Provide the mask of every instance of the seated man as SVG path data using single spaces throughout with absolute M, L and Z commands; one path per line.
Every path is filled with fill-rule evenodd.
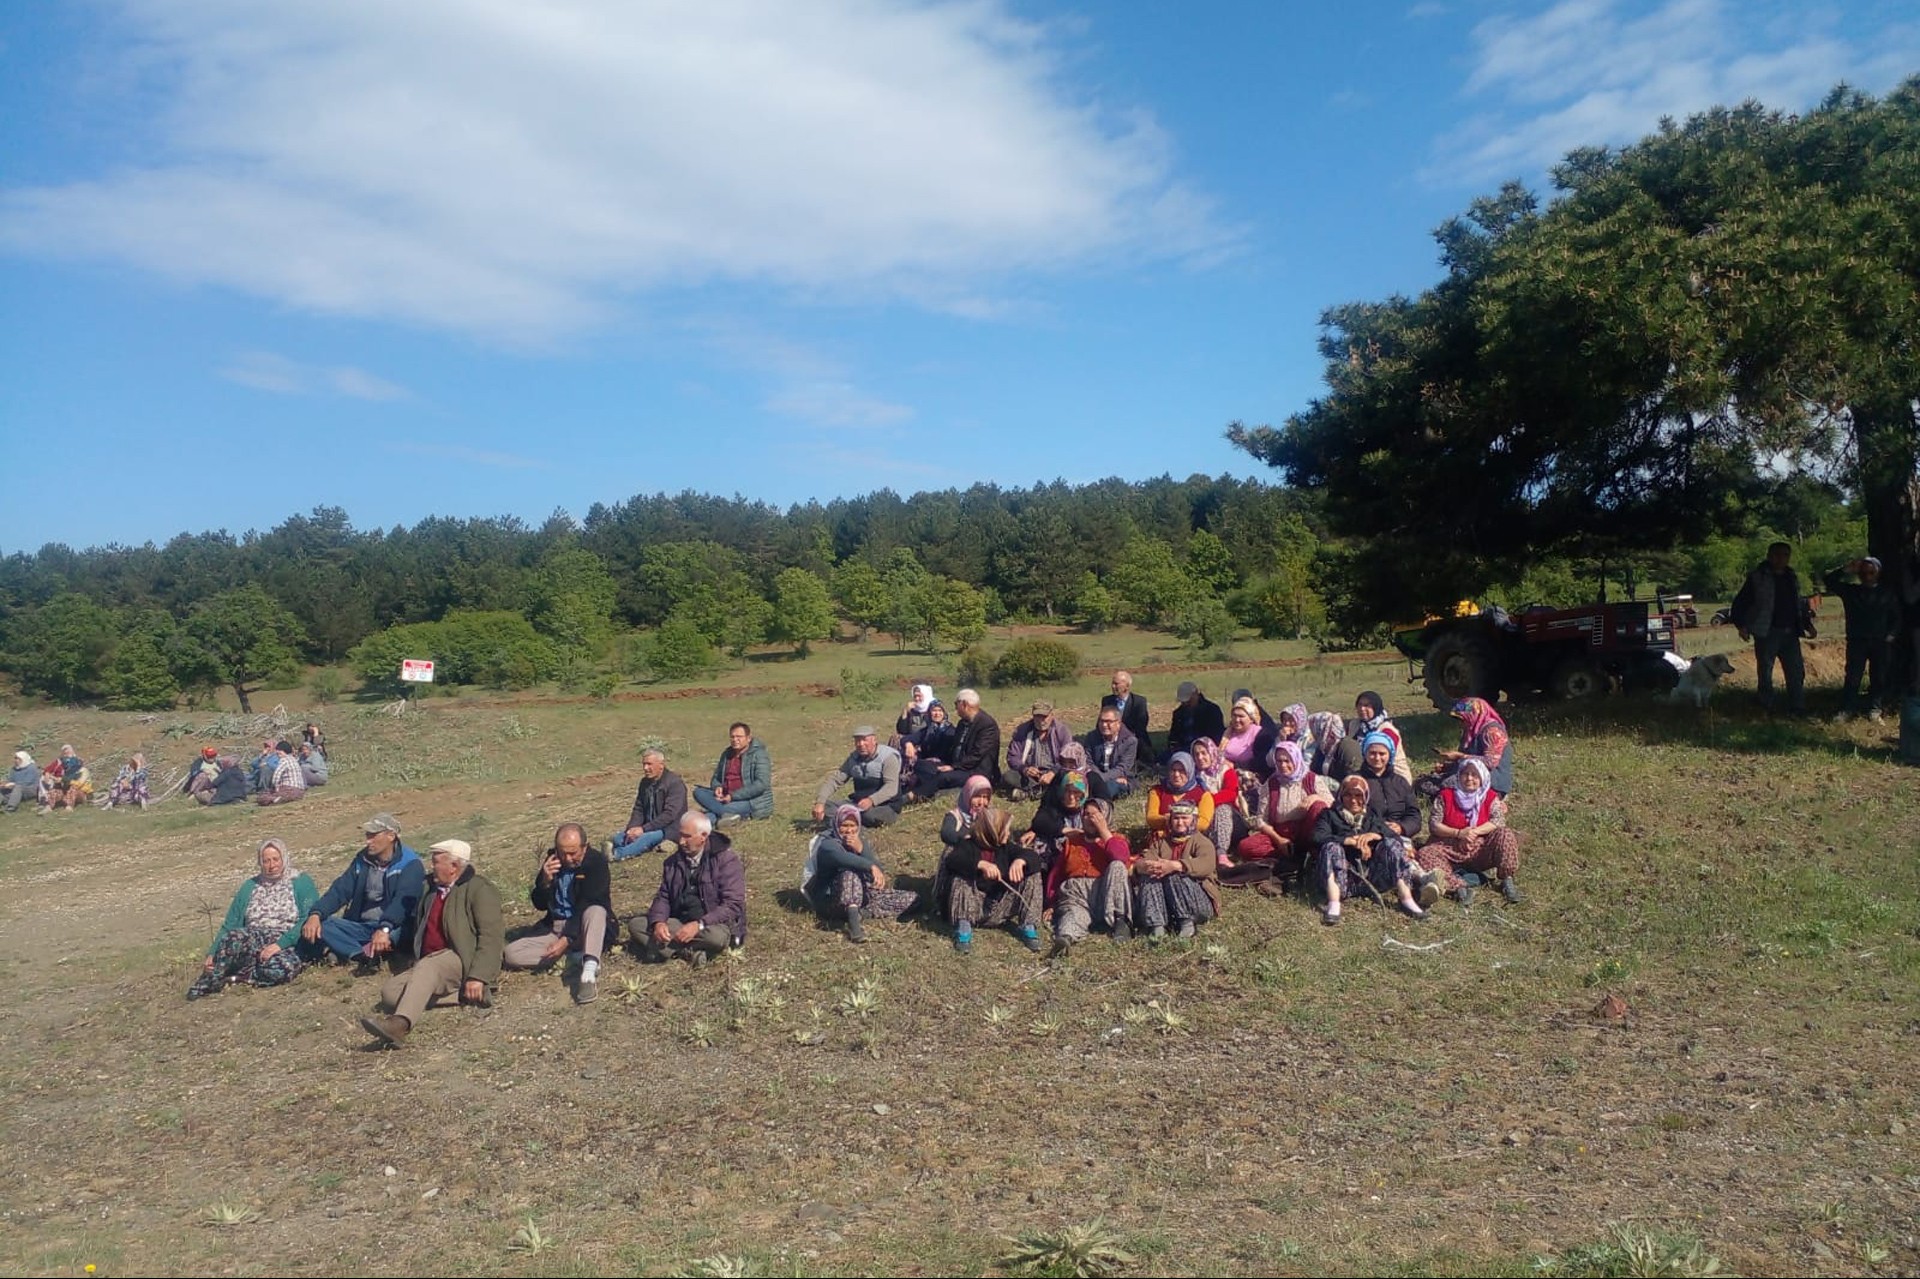
M 426 870 L 417 854 L 399 841 L 400 825 L 390 814 L 377 813 L 362 827 L 367 842 L 312 908 L 300 931 L 307 950 L 323 949 L 342 960 L 357 958 L 371 964 L 394 952 L 405 954 L 411 941 L 414 916 L 424 890 Z
M 744 865 L 725 834 L 714 834 L 710 817 L 691 812 L 680 819 L 678 849 L 663 861 L 661 884 L 649 911 L 628 921 L 629 936 L 647 962 L 664 962 L 670 958 L 682 958 L 698 968 L 729 947 L 743 946 L 746 933 L 746 886 Z
M 270 785 L 257 796 L 257 802 L 262 805 L 271 805 L 297 801 L 305 797 L 307 785 L 300 763 L 289 742 L 281 741 L 275 746 L 273 770 Z
M 978 692 L 972 689 L 961 689 L 955 696 L 955 707 L 960 720 L 948 756 L 942 759 L 921 759 L 916 766 L 914 792 L 917 799 L 930 799 L 941 790 L 962 787 L 968 777 L 977 774 L 984 776 L 997 787 L 1000 779 L 1000 731 L 997 722 L 981 708 Z
M 576 1004 L 592 1003 L 597 996 L 597 976 L 607 930 L 613 915 L 610 893 L 610 864 L 604 854 L 588 845 L 584 828 L 576 822 L 560 825 L 536 875 L 529 896 L 532 906 L 547 913 L 535 927 L 506 945 L 502 962 L 508 969 L 543 970 L 565 955 L 570 969 L 577 961 L 579 972 L 574 994 Z
M 193 797 L 197 803 L 210 806 L 244 802 L 248 796 L 248 780 L 237 756 L 217 756 L 214 776 L 210 783 L 193 792 Z
M 330 767 L 324 751 L 310 742 L 303 741 L 297 749 L 297 757 L 303 777 L 308 788 L 326 786 L 330 776 Z
M 1173 710 L 1165 748 L 1160 759 L 1163 765 L 1176 753 L 1191 753 L 1193 742 L 1202 736 L 1219 742 L 1225 730 L 1225 718 L 1220 707 L 1206 698 L 1194 682 L 1186 681 L 1177 686 L 1178 704 Z
M 1111 693 L 1102 699 L 1102 708 L 1110 706 L 1119 712 L 1121 725 L 1142 744 L 1142 749 L 1149 750 L 1149 712 L 1147 699 L 1132 692 L 1133 681 L 1129 672 L 1117 669 L 1111 679 Z
M 1081 741 L 1086 753 L 1089 785 L 1093 797 L 1111 801 L 1131 795 L 1137 768 L 1139 744 L 1136 735 L 1125 728 L 1121 710 L 1104 703 L 1098 715 L 1096 728 Z
M 246 768 L 249 794 L 258 794 L 271 790 L 273 774 L 279 762 L 276 740 L 264 738 L 259 752 L 249 760 Z
M 693 801 L 722 824 L 728 821 L 770 817 L 773 811 L 770 761 L 766 747 L 752 736 L 750 725 L 736 721 L 729 729 L 729 747 L 724 750 L 716 765 L 710 786 L 694 788 Z
M 1063 769 L 1061 754 L 1074 738 L 1064 721 L 1056 719 L 1051 701 L 1039 700 L 1032 703 L 1030 718 L 1015 728 L 1008 743 L 1005 762 L 1009 786 L 1017 797 L 1036 798 L 1045 792 Z
M 664 752 L 652 747 L 642 754 L 643 775 L 626 827 L 609 837 L 612 860 L 623 860 L 645 854 L 666 840 L 688 808 L 688 791 L 683 779 L 667 769 Z
M 498 981 L 504 946 L 504 925 L 499 892 L 473 868 L 470 844 L 452 838 L 430 846 L 431 890 L 421 899 L 413 933 L 414 964 L 406 971 L 389 978 L 382 988 L 379 1001 L 389 1015 L 362 1017 L 362 1027 L 389 1046 L 399 1049 L 426 1008 L 454 996 L 458 1003 L 489 1007 L 491 987 Z
M 815 822 L 825 821 L 829 803 L 840 788 L 851 784 L 851 803 L 861 811 L 863 825 L 871 827 L 888 825 L 897 820 L 904 797 L 901 787 L 902 760 L 898 751 L 879 742 L 876 729 L 868 724 L 853 729 L 853 749 L 839 767 L 829 774 L 820 786 L 812 812 Z

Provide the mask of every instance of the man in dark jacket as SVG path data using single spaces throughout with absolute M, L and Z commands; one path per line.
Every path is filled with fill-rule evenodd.
M 765 746 L 753 737 L 749 724 L 735 721 L 729 728 L 729 745 L 717 761 L 709 786 L 693 788 L 694 803 L 722 824 L 732 820 L 756 819 L 770 817 L 773 811 L 770 761 Z
M 1091 797 L 1111 801 L 1131 794 L 1136 773 L 1139 744 L 1135 735 L 1124 726 L 1121 708 L 1104 703 L 1099 712 L 1096 727 L 1082 741 L 1088 760 L 1088 780 Z
M 679 824 L 678 849 L 663 861 L 661 884 L 646 915 L 628 921 L 629 936 L 647 962 L 664 962 L 670 958 L 682 958 L 698 967 L 729 947 L 743 945 L 746 934 L 746 886 L 744 865 L 725 834 L 713 834 L 711 820 L 703 814 L 687 814 Z
M 1177 689 L 1178 703 L 1173 711 L 1162 761 L 1163 765 L 1174 753 L 1191 752 L 1193 741 L 1204 736 L 1218 743 L 1224 736 L 1225 720 L 1220 707 L 1206 698 L 1194 682 L 1185 680 Z
M 1875 557 L 1854 560 L 1825 574 L 1826 590 L 1842 598 L 1845 620 L 1845 670 L 1842 705 L 1834 720 L 1844 722 L 1860 709 L 1863 677 L 1871 679 L 1865 700 L 1870 721 L 1880 722 L 1883 706 L 1892 703 L 1892 654 L 1901 629 L 1902 603 L 1894 589 L 1883 581 L 1881 562 Z M 1844 579 L 1847 573 L 1855 574 L 1856 582 L 1849 584 Z
M 1111 679 L 1111 693 L 1102 699 L 1102 707 L 1112 706 L 1119 713 L 1121 726 L 1141 744 L 1141 749 L 1150 751 L 1149 738 L 1149 707 L 1145 697 L 1132 693 L 1133 682 L 1130 673 L 1124 670 L 1116 670 Z
M 918 770 L 913 789 L 915 799 L 928 800 L 942 790 L 961 787 L 969 776 L 980 773 L 998 788 L 1001 775 L 1001 750 L 1000 729 L 996 721 L 980 707 L 979 693 L 972 689 L 960 689 L 953 702 L 960 722 L 952 751 L 951 762 L 927 759 Z
M 219 758 L 215 778 L 211 785 L 194 793 L 195 802 L 211 806 L 242 802 L 248 797 L 248 778 L 235 757 L 225 756 Z
M 580 966 L 574 994 L 576 1003 L 585 1004 L 597 998 L 597 976 L 609 922 L 614 918 L 610 893 L 610 864 L 604 854 L 588 845 L 584 828 L 576 822 L 559 826 L 551 848 L 544 855 L 529 893 L 531 905 L 547 913 L 537 926 L 507 944 L 502 956 L 505 968 L 542 970 L 567 955 L 569 967 Z
M 493 884 L 475 872 L 469 843 L 451 838 L 430 846 L 431 887 L 420 902 L 413 933 L 414 963 L 409 970 L 388 979 L 381 989 L 380 1002 L 390 1015 L 362 1017 L 361 1026 L 389 1047 L 400 1048 L 425 1008 L 453 997 L 461 1004 L 489 1007 L 492 987 L 498 981 L 504 949 L 504 926 L 500 895 Z
M 400 825 L 390 814 L 377 813 L 363 827 L 366 843 L 316 903 L 300 933 L 307 949 L 329 952 L 343 960 L 353 958 L 374 962 L 396 952 L 405 955 L 412 939 L 413 920 L 425 889 L 426 870 L 419 856 L 400 842 Z
M 625 829 L 610 836 L 609 845 L 613 860 L 625 860 L 648 852 L 666 840 L 688 809 L 688 791 L 683 779 L 666 768 L 665 753 L 655 748 L 644 752 L 642 758 L 643 776 Z
M 1787 542 L 1775 542 L 1769 547 L 1766 561 L 1754 569 L 1736 596 L 1730 610 L 1741 639 L 1752 639 L 1757 667 L 1756 677 L 1759 700 L 1764 708 L 1771 709 L 1773 698 L 1773 666 L 1777 658 L 1784 674 L 1791 711 L 1797 715 L 1805 712 L 1803 655 L 1800 646 L 1801 596 L 1797 577 L 1790 565 L 1792 548 Z

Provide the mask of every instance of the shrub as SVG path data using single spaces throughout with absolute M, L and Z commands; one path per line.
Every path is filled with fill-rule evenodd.
M 439 622 L 399 625 L 366 638 L 348 654 L 349 663 L 368 687 L 399 690 L 398 672 L 403 658 L 434 660 L 436 683 L 449 686 L 478 684 L 503 688 L 524 688 L 559 675 L 562 655 L 554 643 L 538 633 L 521 613 L 454 611 Z
M 344 692 L 344 679 L 340 671 L 333 667 L 322 667 L 314 672 L 310 685 L 310 694 L 316 704 L 325 705 L 337 702 Z
M 609 673 L 596 678 L 588 685 L 588 693 L 595 701 L 606 702 L 611 700 L 619 683 L 619 676 Z
M 994 686 L 1031 685 L 1068 682 L 1076 677 L 1082 664 L 1080 654 L 1074 647 L 1061 641 L 1043 638 L 1029 638 L 1014 641 L 1000 656 L 993 666 L 991 682 Z
M 713 670 L 716 664 L 714 650 L 696 622 L 690 617 L 676 611 L 650 636 L 635 645 L 633 663 L 640 672 L 658 680 L 679 680 L 695 678 Z
M 956 685 L 962 687 L 990 684 L 996 657 L 984 644 L 970 644 L 958 653 L 954 661 L 954 678 Z
M 881 693 L 887 682 L 885 677 L 851 667 L 841 669 L 839 693 L 848 706 L 863 709 L 875 709 L 881 705 Z

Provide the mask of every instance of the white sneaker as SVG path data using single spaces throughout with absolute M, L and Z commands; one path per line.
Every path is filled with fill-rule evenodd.
M 1877 707 L 1869 711 L 1867 717 L 1870 722 L 1877 724 L 1883 722 L 1883 712 Z

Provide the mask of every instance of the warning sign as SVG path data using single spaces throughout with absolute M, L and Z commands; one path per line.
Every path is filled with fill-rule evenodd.
M 400 675 L 401 680 L 405 682 L 422 682 L 431 683 L 434 679 L 434 662 L 430 660 L 403 659 Z

